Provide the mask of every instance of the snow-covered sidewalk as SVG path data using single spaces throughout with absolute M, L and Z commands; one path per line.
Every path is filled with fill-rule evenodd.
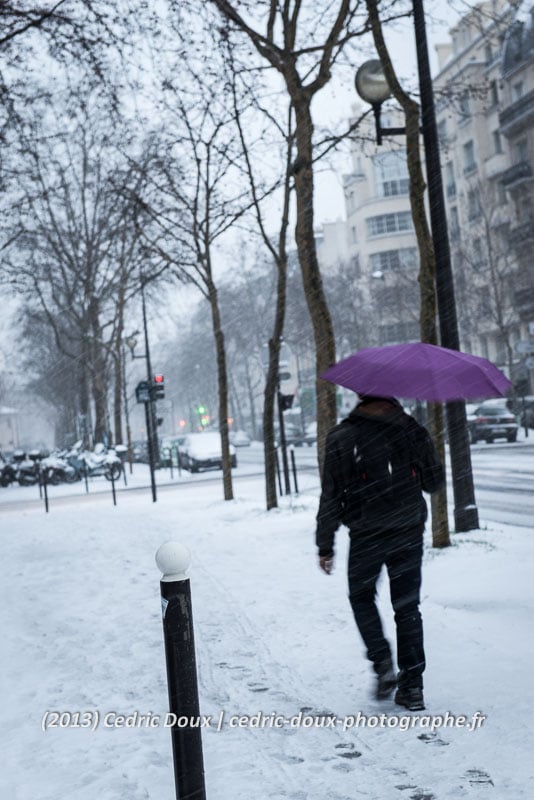
M 338 800 L 362 797 L 370 800 L 531 799 L 534 795 L 529 741 L 534 709 L 530 675 L 534 652 L 531 624 L 534 596 L 532 530 L 505 525 L 454 537 L 454 546 L 443 551 L 426 550 L 422 606 L 428 663 L 425 679 L 426 710 L 411 728 L 412 716 L 389 701 L 379 704 L 371 698 L 372 679 L 346 598 L 346 532 L 339 532 L 335 575 L 326 578 L 317 568 L 313 535 L 317 496 L 303 495 L 270 514 L 264 511 L 262 482 L 251 480 L 240 486 L 238 500 L 226 503 L 220 499 L 220 485 L 208 484 L 161 494 L 156 505 L 145 495 L 129 494 L 115 509 L 100 501 L 78 507 L 74 498 L 45 515 L 40 507 L 0 512 L 3 560 L 1 616 L 3 721 L 0 743 L 4 764 L 0 795 L 11 800 L 172 800 L 174 793 L 169 729 L 162 727 L 53 728 L 41 731 L 45 711 L 139 714 L 164 716 L 168 708 L 156 550 L 163 541 L 177 539 L 193 551 L 191 576 L 202 712 L 215 720 L 203 735 L 208 800 L 292 799 L 299 800 Z M 468 718 L 464 727 L 429 728 L 429 718 L 447 713 Z M 233 717 L 264 714 L 264 727 L 231 727 Z M 381 601 L 390 636 L 394 626 L 384 581 L 381 587 Z M 310 721 L 335 715 L 335 726 L 305 727 Z M 467 729 L 477 711 L 487 718 L 479 728 Z M 288 721 L 278 728 L 268 722 L 276 714 Z M 222 730 L 216 730 L 221 711 L 225 714 Z

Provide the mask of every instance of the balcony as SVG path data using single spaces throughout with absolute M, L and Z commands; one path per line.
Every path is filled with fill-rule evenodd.
M 507 170 L 503 172 L 501 179 L 502 184 L 508 189 L 512 189 L 518 185 L 531 180 L 533 175 L 532 167 L 528 161 L 524 160 L 515 164 Z
M 499 116 L 500 120 L 501 131 L 507 136 L 515 135 L 531 127 L 534 121 L 534 89 L 522 97 L 517 100 L 502 111 Z
M 514 291 L 514 297 L 515 305 L 519 313 L 523 315 L 527 314 L 530 315 L 534 314 L 534 287 L 519 288 Z
M 531 248 L 534 241 L 534 220 L 530 220 L 518 226 L 513 228 L 509 231 L 508 240 L 511 247 L 517 250 L 527 247 Z

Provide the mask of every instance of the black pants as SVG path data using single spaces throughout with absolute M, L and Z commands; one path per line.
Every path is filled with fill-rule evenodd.
M 399 684 L 403 686 L 422 686 L 422 674 L 425 668 L 422 619 L 419 611 L 423 541 L 423 532 L 419 529 L 408 531 L 384 531 L 374 534 L 351 534 L 351 541 L 348 568 L 349 588 L 349 597 L 357 625 L 367 649 L 367 656 L 377 672 L 380 664 L 391 657 L 391 649 L 384 635 L 381 621 L 376 604 L 376 585 L 382 566 L 386 565 L 389 577 L 391 602 L 394 610 L 397 636 L 397 661 L 400 673 Z

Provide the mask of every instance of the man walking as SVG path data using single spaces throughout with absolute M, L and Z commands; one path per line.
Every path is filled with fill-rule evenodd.
M 392 398 L 361 396 L 360 401 L 348 418 L 331 430 L 327 437 L 321 496 L 317 520 L 316 540 L 319 551 L 319 566 L 328 575 L 333 567 L 335 533 L 341 523 L 348 526 L 351 540 L 348 566 L 349 596 L 356 623 L 377 677 L 376 698 L 387 698 L 397 685 L 395 702 L 411 710 L 424 709 L 422 676 L 425 668 L 422 621 L 419 609 L 424 526 L 428 511 L 421 490 L 431 493 L 439 489 L 444 481 L 443 469 L 428 432 L 403 410 L 399 403 Z M 394 672 L 390 645 L 384 636 L 381 620 L 376 605 L 376 584 L 383 565 L 387 568 L 390 584 L 390 594 L 396 622 L 398 677 Z

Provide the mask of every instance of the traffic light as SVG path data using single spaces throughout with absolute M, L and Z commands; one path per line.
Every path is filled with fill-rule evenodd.
M 153 376 L 151 390 L 151 396 L 152 400 L 160 400 L 164 398 L 165 394 L 165 389 L 164 376 L 160 374 Z
M 290 409 L 292 406 L 294 398 L 293 394 L 289 395 L 285 395 L 280 393 L 279 396 L 279 401 L 282 412 L 283 411 Z

